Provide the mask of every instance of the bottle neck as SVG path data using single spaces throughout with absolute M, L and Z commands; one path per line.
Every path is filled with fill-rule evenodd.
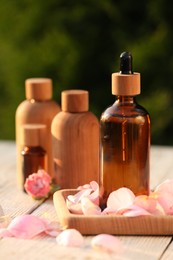
M 127 104 L 131 104 L 135 103 L 135 96 L 116 96 L 116 102 L 121 103 Z

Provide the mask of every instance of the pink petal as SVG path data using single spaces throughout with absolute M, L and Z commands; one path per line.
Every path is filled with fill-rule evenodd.
M 164 191 L 171 193 L 173 193 L 173 180 L 167 180 L 165 181 L 159 185 L 158 185 L 154 191 L 157 192 L 166 192 Z
M 127 217 L 134 217 L 144 215 L 151 215 L 150 213 L 143 208 L 140 207 L 136 205 L 132 205 L 132 206 L 125 210 L 123 211 L 125 212 L 121 212 L 121 214 Z
M 57 236 L 56 240 L 58 244 L 59 245 L 63 246 L 78 247 L 82 246 L 84 243 L 84 239 L 80 232 L 75 229 L 68 229 L 63 231 Z
M 156 199 L 154 197 L 145 195 L 139 195 L 141 196 L 137 196 L 135 199 L 134 204 L 153 214 L 157 213 L 158 209 L 157 211 L 157 204 L 158 204 Z
M 32 238 L 37 235 L 41 233 L 47 229 L 47 227 L 46 222 L 35 216 L 31 215 L 21 215 L 23 216 L 18 216 L 12 220 L 7 229 L 12 235 L 18 238 L 28 239 Z
M 171 193 L 168 191 L 169 192 L 162 190 L 164 191 L 159 191 L 154 193 L 157 194 L 157 200 L 159 204 L 160 204 L 163 209 L 165 213 L 165 214 L 172 215 L 173 215 L 173 193 Z
M 121 241 L 116 237 L 112 235 L 106 234 L 100 234 L 91 239 L 91 245 L 94 249 L 108 252 L 109 253 L 121 253 L 123 248 L 122 245 Z
M 5 228 L 1 228 L 0 231 L 0 238 L 9 237 L 13 237 L 13 235 Z
M 157 200 L 163 209 L 165 213 L 165 214 L 172 215 L 173 215 L 173 180 L 167 180 L 157 186 L 153 194 L 156 196 Z
M 75 204 L 70 201 L 67 199 L 66 202 L 67 207 L 70 212 L 74 214 L 83 214 L 81 206 L 81 203 L 79 203 Z
M 89 198 L 85 197 L 83 198 L 82 198 L 81 202 L 81 206 L 83 214 L 86 215 L 101 215 L 101 208 L 92 202 Z
M 89 189 L 85 189 L 78 192 L 74 195 L 69 195 L 67 196 L 67 200 L 73 203 L 74 204 L 76 204 L 80 202 L 83 197 L 89 196 L 92 190 L 91 188 Z
M 95 204 L 99 205 L 99 186 L 97 182 L 93 181 L 89 183 L 91 184 L 90 185 L 91 187 L 93 192 L 89 195 L 89 199 L 95 203 Z
M 83 198 L 87 197 L 96 204 L 99 205 L 99 186 L 96 181 L 92 181 L 88 187 L 88 184 L 81 186 L 86 188 L 81 188 L 81 190 L 74 195 L 68 195 L 66 200 L 67 208 L 73 213 L 78 214 L 82 214 L 81 201 Z
M 53 222 L 48 222 L 48 220 L 46 225 L 47 225 L 45 232 L 46 234 L 50 236 L 55 237 L 60 233 L 61 228 L 60 223 L 55 221 Z
M 132 205 L 135 199 L 135 195 L 134 194 L 130 189 L 126 188 L 121 188 L 117 190 L 112 192 L 109 196 L 107 202 L 107 208 L 104 210 L 107 212 L 116 212 L 121 209 L 123 208 L 127 208 Z

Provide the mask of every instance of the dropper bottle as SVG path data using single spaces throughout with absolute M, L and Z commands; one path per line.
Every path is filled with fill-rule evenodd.
M 140 73 L 133 73 L 132 64 L 132 55 L 128 52 L 123 52 L 120 56 L 120 72 L 112 74 L 112 94 L 117 96 L 114 104 L 106 109 L 101 116 L 100 124 L 101 126 L 101 164 L 100 183 L 103 189 L 103 204 L 105 204 L 110 193 L 115 190 L 122 187 L 126 187 L 132 190 L 137 195 L 141 195 L 143 194 L 148 195 L 149 191 L 149 170 L 150 148 L 150 117 L 147 111 L 135 101 L 136 95 L 140 94 Z

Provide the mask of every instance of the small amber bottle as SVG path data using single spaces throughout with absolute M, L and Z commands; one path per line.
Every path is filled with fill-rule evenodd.
M 140 73 L 133 73 L 132 68 L 132 55 L 128 52 L 123 52 L 120 57 L 120 73 L 112 73 L 112 94 L 117 96 L 117 98 L 114 104 L 105 110 L 101 116 L 101 172 L 100 181 L 104 191 L 103 196 L 103 204 L 105 203 L 109 194 L 113 191 L 121 187 L 126 187 L 132 190 L 137 195 L 149 193 L 149 175 L 150 141 L 150 117 L 147 111 L 135 101 L 135 96 L 140 94 Z
M 27 125 L 23 125 L 23 134 L 22 138 L 23 142 L 23 148 L 21 152 L 22 158 L 22 168 L 23 178 L 24 182 L 29 175 L 33 173 L 38 173 L 36 172 L 40 169 L 44 169 L 46 172 L 48 167 L 47 162 L 47 154 L 46 152 L 40 145 L 41 140 L 45 130 L 46 130 L 46 126 L 45 125 L 37 124 L 25 124 Z

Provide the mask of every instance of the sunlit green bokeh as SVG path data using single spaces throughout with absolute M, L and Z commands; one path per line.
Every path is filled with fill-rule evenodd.
M 49 77 L 53 79 L 54 97 L 60 104 L 60 94 L 62 90 L 74 88 L 90 90 L 90 110 L 100 117 L 101 112 L 115 100 L 111 93 L 111 74 L 119 69 L 119 54 L 125 50 L 133 52 L 134 70 L 141 73 L 142 94 L 136 99 L 150 112 L 152 125 L 152 143 L 157 144 L 173 145 L 173 47 L 172 12 L 173 2 L 166 0 L 135 1 L 125 0 L 82 0 L 69 1 L 61 0 L 18 0 L 14 1 L 0 0 L 0 139 L 15 139 L 15 112 L 18 105 L 24 98 L 24 83 L 26 78 L 35 77 Z

